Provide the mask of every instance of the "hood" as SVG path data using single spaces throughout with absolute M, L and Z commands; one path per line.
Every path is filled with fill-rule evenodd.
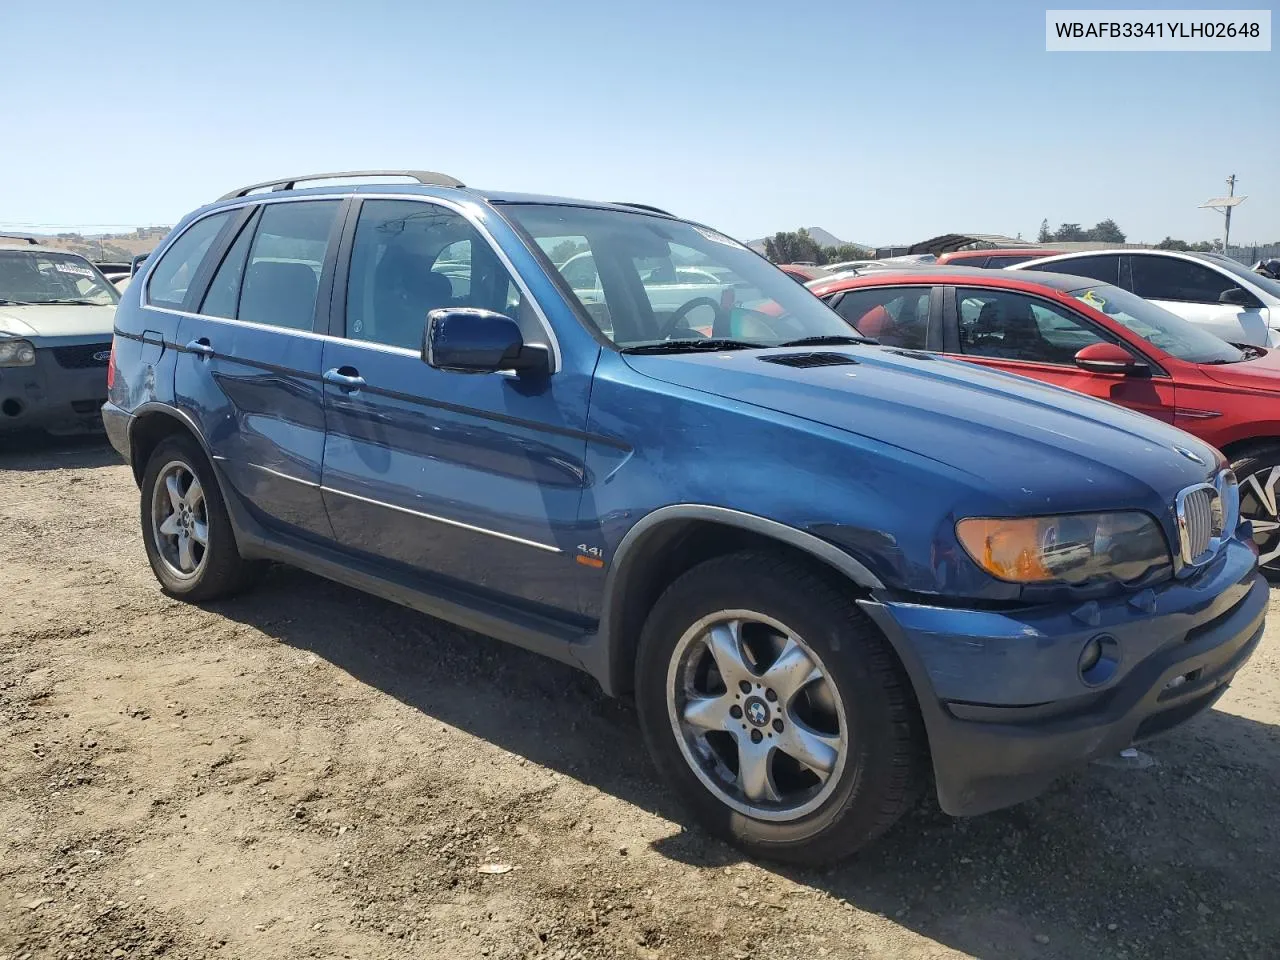
M 1168 514 L 1176 492 L 1209 477 L 1220 457 L 1212 447 L 1174 427 L 1107 402 L 975 365 L 886 347 L 854 346 L 817 351 L 853 358 L 854 364 L 796 368 L 764 359 L 812 352 L 800 348 L 669 355 L 626 355 L 631 368 L 653 378 L 834 427 L 924 457 L 969 475 L 971 487 L 983 489 L 1015 513 L 1070 511 L 1142 506 L 1157 515 Z
M 34 340 L 74 337 L 111 338 L 116 306 L 64 305 L 42 305 L 20 306 L 0 305 L 0 335 L 6 334 Z
M 1280 349 L 1267 349 L 1263 355 L 1254 359 L 1228 364 L 1201 364 L 1197 368 L 1209 378 L 1225 385 L 1272 391 L 1280 391 Z

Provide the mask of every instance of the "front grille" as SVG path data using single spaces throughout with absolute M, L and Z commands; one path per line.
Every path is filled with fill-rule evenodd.
M 1216 541 L 1223 533 L 1223 509 L 1217 490 L 1211 485 L 1206 484 L 1188 488 L 1178 495 L 1177 512 L 1182 560 L 1188 565 L 1199 565 L 1208 559 Z
M 107 367 L 111 346 L 111 342 L 105 342 L 53 348 L 53 356 L 58 365 L 66 369 L 83 369 L 97 367 Z
M 845 354 L 830 352 L 816 352 L 812 353 L 783 354 L 760 357 L 761 360 L 786 366 L 802 368 L 841 365 L 853 365 L 859 363 L 856 359 Z

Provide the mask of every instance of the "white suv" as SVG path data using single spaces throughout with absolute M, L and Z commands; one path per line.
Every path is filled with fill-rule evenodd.
M 1249 270 L 1246 266 L 1219 254 L 1195 253 L 1150 249 L 1118 249 L 1063 254 L 1016 265 L 1008 269 L 1045 271 L 1089 277 L 1126 288 L 1187 320 L 1203 326 L 1228 342 L 1268 347 L 1280 345 L 1280 282 Z

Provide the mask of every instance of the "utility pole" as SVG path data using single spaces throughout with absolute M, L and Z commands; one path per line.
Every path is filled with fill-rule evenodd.
M 1228 196 L 1213 198 L 1199 205 L 1202 208 L 1214 209 L 1224 214 L 1223 256 L 1226 256 L 1228 250 L 1231 214 L 1233 208 L 1243 202 L 1247 196 L 1235 197 L 1234 192 L 1236 177 L 1233 173 L 1226 180 L 1229 190 Z
M 1230 204 L 1225 208 L 1224 221 L 1224 230 L 1223 253 L 1225 257 L 1229 248 L 1229 238 L 1232 208 Z M 1235 174 L 1230 174 L 1226 181 L 1229 188 L 1228 199 L 1234 198 L 1234 188 L 1236 180 Z

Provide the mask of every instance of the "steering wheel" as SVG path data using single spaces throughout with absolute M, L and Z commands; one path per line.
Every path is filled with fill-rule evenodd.
M 727 323 L 728 317 L 720 303 L 710 297 L 702 296 L 691 299 L 680 306 L 672 313 L 667 322 L 667 326 L 662 332 L 660 339 L 664 340 L 669 339 L 679 324 L 693 309 L 703 306 L 709 306 L 714 310 L 713 335 L 719 335 L 715 332 L 723 329 Z

